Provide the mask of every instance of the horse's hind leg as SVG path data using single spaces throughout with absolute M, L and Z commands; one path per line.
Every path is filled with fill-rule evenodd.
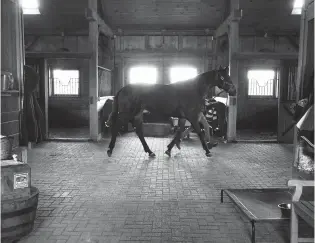
M 150 157 L 154 157 L 156 156 L 150 149 L 145 140 L 143 133 L 143 111 L 141 111 L 134 119 L 134 124 L 136 128 L 136 133 L 142 144 L 145 152 L 149 154 Z

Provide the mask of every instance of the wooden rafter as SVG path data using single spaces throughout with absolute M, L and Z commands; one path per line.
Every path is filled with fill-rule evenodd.
M 97 21 L 99 30 L 102 33 L 106 36 L 111 37 L 113 36 L 113 31 L 111 29 L 98 14 L 95 10 L 93 10 L 90 8 L 86 8 L 85 17 L 86 15 L 87 20 L 92 21 Z
M 224 21 L 217 29 L 215 32 L 215 37 L 219 37 L 227 33 L 228 33 L 228 28 L 231 22 L 234 21 L 239 21 L 241 19 L 242 15 L 242 10 L 238 9 L 234 10 L 230 13 L 230 14 Z

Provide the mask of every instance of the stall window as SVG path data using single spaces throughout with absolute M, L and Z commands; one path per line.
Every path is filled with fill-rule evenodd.
M 132 84 L 155 84 L 157 81 L 157 68 L 149 66 L 137 66 L 139 67 L 134 67 L 130 68 L 129 77 L 129 83 Z
M 66 70 L 54 69 L 51 73 L 50 71 L 50 76 L 49 81 L 50 79 L 49 92 L 50 96 L 78 96 L 79 94 L 79 70 Z
M 248 84 L 248 96 L 255 97 L 278 97 L 278 78 L 275 71 L 271 69 L 267 70 L 252 69 L 247 72 Z
M 197 69 L 193 67 L 185 66 L 181 66 L 179 67 L 172 67 L 170 70 L 170 82 L 173 83 L 182 81 L 190 79 L 196 77 L 198 73 L 197 74 Z

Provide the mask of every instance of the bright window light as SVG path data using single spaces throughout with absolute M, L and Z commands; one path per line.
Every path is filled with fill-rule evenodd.
M 198 75 L 197 70 L 196 68 L 190 67 L 174 67 L 170 69 L 170 82 L 173 83 L 183 81 L 194 78 L 195 77 Z
M 75 96 L 79 95 L 79 70 L 64 70 L 54 69 L 53 72 L 53 79 L 51 79 L 50 88 L 50 94 L 53 95 L 75 95 Z
M 275 72 L 274 70 L 249 70 L 247 74 L 248 80 L 248 95 L 251 96 L 273 96 L 276 91 L 278 90 L 274 90 Z
M 294 3 L 292 13 L 292 15 L 300 15 L 302 13 L 302 9 L 304 4 L 304 0 L 295 0 Z
M 23 14 L 40 14 L 39 9 L 39 5 L 38 0 L 20 0 L 20 3 L 23 9 Z
M 153 67 L 142 66 L 140 67 L 134 67 L 130 69 L 129 78 L 129 83 L 132 84 L 155 84 L 157 81 L 157 68 Z

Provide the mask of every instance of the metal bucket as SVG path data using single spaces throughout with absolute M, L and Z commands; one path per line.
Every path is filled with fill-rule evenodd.
M 12 156 L 12 152 L 13 142 L 14 138 L 11 136 L 5 136 L 1 135 L 1 160 L 5 160 L 8 159 Z
M 1 71 L 1 91 L 5 91 L 13 89 L 14 80 L 13 77 L 12 73 L 4 71 Z

